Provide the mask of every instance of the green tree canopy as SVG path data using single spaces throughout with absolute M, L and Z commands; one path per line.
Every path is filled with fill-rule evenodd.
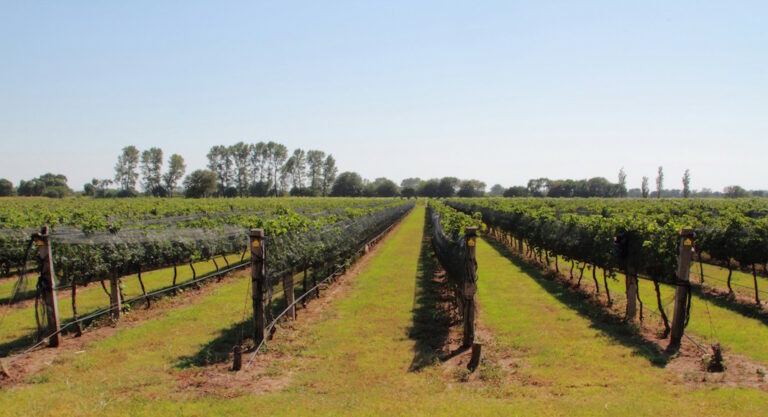
M 190 198 L 199 198 L 211 196 L 213 194 L 217 191 L 217 175 L 213 171 L 205 170 L 196 170 L 189 175 L 183 182 L 184 186 L 185 197 Z
M 363 182 L 361 177 L 359 174 L 352 172 L 344 172 L 339 174 L 332 186 L 331 191 L 331 196 L 345 196 L 354 197 L 362 195 L 363 191 Z

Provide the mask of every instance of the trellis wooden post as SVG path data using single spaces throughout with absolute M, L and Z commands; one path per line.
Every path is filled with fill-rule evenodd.
M 111 317 L 115 321 L 119 320 L 121 313 L 122 308 L 121 301 L 119 281 L 119 277 L 118 274 L 114 272 L 110 274 L 110 305 Z
M 465 279 L 463 293 L 464 297 L 463 310 L 464 325 L 463 346 L 468 347 L 473 345 L 475 334 L 475 307 L 474 298 L 476 291 L 476 271 L 477 267 L 476 258 L 476 242 L 477 228 L 468 226 L 465 230 L 465 237 L 468 250 L 467 264 L 466 267 L 467 273 L 464 278 Z
M 294 279 L 295 271 L 293 267 L 292 267 L 287 275 L 283 279 L 283 283 L 284 295 L 286 302 L 286 306 L 290 306 L 287 314 L 292 320 L 296 320 L 296 308 L 294 304 L 295 299 L 294 290 Z
M 48 341 L 50 347 L 58 347 L 62 339 L 59 333 L 59 324 L 58 307 L 56 294 L 55 273 L 53 263 L 49 230 L 48 226 L 42 226 L 41 231 L 37 239 L 38 253 L 41 266 L 42 297 L 46 311 L 47 323 L 47 327 Z
M 251 229 L 249 235 L 250 239 L 249 244 L 251 252 L 251 272 L 252 298 L 254 321 L 254 342 L 256 346 L 259 346 L 265 338 L 266 319 L 265 314 L 265 304 L 264 306 L 266 292 L 265 271 L 265 250 L 264 233 L 263 229 Z
M 679 251 L 677 275 L 677 283 L 675 295 L 675 299 L 674 314 L 671 329 L 671 334 L 669 347 L 674 348 L 679 347 L 683 336 L 686 318 L 688 313 L 687 307 L 690 288 L 689 283 L 690 266 L 693 254 L 693 243 L 694 233 L 692 229 L 685 228 L 681 230 L 679 237 Z
M 240 345 L 236 345 L 233 350 L 233 365 L 232 369 L 233 371 L 237 371 L 241 370 L 242 366 L 242 346 Z

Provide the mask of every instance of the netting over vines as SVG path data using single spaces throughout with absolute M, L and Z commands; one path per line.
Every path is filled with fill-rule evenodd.
M 127 202 L 140 214 L 108 211 L 111 201 L 98 206 L 88 199 L 83 205 L 93 205 L 90 211 L 66 205 L 57 207 L 55 202 L 53 214 L 33 205 L 27 214 L 20 208 L 14 211 L 5 206 L 0 212 L 0 224 L 18 226 L 39 220 L 53 226 L 51 237 L 58 275 L 66 283 L 72 275 L 83 281 L 93 279 L 107 270 L 118 273 L 136 272 L 137 268 L 147 270 L 242 251 L 247 241 L 246 228 L 263 228 L 268 235 L 280 235 L 288 233 L 301 233 L 372 214 L 384 209 L 401 205 L 402 201 L 394 199 L 311 199 L 276 201 L 236 200 L 230 203 L 226 200 L 179 203 L 175 201 L 169 202 L 169 207 L 158 206 L 152 201 Z M 31 235 L 40 229 L 30 227 L 0 229 L 0 274 L 5 275 L 20 270 L 25 261 L 34 268 L 35 258 L 25 259 L 25 250 Z
M 469 257 L 469 250 L 464 233 L 465 227 L 478 225 L 479 220 L 459 212 L 438 202 L 430 202 L 428 209 L 431 223 L 431 239 L 433 250 L 442 267 L 446 271 L 449 284 L 456 298 L 456 304 L 464 297 L 465 283 L 474 283 L 473 269 L 478 267 Z M 451 232 L 446 233 L 446 225 Z
M 94 302 L 79 315 L 75 310 L 75 289 L 91 281 L 101 281 L 107 278 L 124 278 L 137 272 L 142 294 L 133 298 L 123 297 L 122 279 L 117 280 L 123 304 L 129 304 L 144 300 L 149 308 L 151 298 L 188 285 L 196 285 L 200 281 L 220 276 L 249 262 L 230 264 L 225 255 L 239 255 L 241 260 L 247 255 L 249 227 L 222 225 L 214 228 L 195 228 L 167 227 L 163 229 L 127 229 L 115 231 L 52 233 L 50 237 L 53 264 L 57 275 L 57 288 L 61 289 L 66 282 L 72 289 L 73 321 L 66 324 L 65 328 L 75 323 L 109 313 L 112 307 L 106 306 L 93 310 Z M 289 272 L 311 269 L 315 273 L 337 270 L 347 265 L 365 244 L 378 237 L 413 208 L 414 203 L 403 200 L 387 200 L 385 204 L 371 206 L 317 211 L 314 219 L 283 209 L 274 211 L 271 218 L 263 219 L 257 224 L 265 230 L 266 269 L 270 294 Z M 35 297 L 35 318 L 37 325 L 36 347 L 44 337 L 49 313 L 44 306 L 40 285 L 48 283 L 40 278 L 34 285 L 36 274 L 31 272 L 40 266 L 27 261 L 37 258 L 37 248 L 30 236 L 33 230 L 13 230 L 3 236 L 13 236 L 20 249 L 21 266 L 27 264 L 26 280 L 23 273 L 17 282 L 9 302 L 30 296 Z M 173 265 L 173 282 L 169 285 L 146 291 L 140 273 Z M 193 262 L 213 259 L 216 270 L 196 276 Z M 175 266 L 186 263 L 192 268 L 193 278 L 176 283 L 177 273 Z M 216 262 L 217 256 L 228 264 L 221 270 Z M 112 290 L 104 287 L 107 297 L 111 297 Z M 32 287 L 28 294 L 25 287 Z
M 266 273 L 273 285 L 279 277 L 290 272 L 291 268 L 316 267 L 329 263 L 342 261 L 354 254 L 360 246 L 380 233 L 400 218 L 415 205 L 411 202 L 377 211 L 372 214 L 347 220 L 310 230 L 291 232 L 280 235 L 266 235 Z

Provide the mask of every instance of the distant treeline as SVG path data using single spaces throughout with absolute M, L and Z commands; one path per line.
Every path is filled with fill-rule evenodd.
M 627 190 L 626 181 L 626 174 L 623 168 L 618 172 L 618 181 L 613 183 L 603 177 L 595 177 L 581 180 L 539 178 L 529 180 L 526 186 L 514 186 L 506 188 L 499 184 L 494 185 L 490 191 L 490 195 L 509 197 L 546 197 L 559 198 L 582 197 L 619 198 L 625 197 L 640 198 L 685 198 L 692 197 L 707 198 L 716 197 L 733 198 L 756 197 L 768 197 L 768 191 L 762 190 L 753 190 L 749 191 L 738 185 L 727 186 L 720 192 L 705 188 L 698 190 L 691 189 L 691 176 L 690 171 L 686 169 L 681 179 L 682 189 L 664 189 L 664 168 L 660 166 L 657 170 L 657 175 L 655 179 L 655 191 L 651 191 L 648 177 L 643 175 L 640 188 L 634 188 Z
M 650 190 L 648 177 L 642 177 L 641 188 L 627 189 L 625 172 L 621 168 L 616 184 L 602 177 L 578 180 L 539 178 L 529 180 L 527 184 L 505 188 L 497 183 L 486 194 L 486 184 L 480 180 L 451 177 L 423 179 L 417 177 L 403 179 L 399 186 L 394 181 L 383 177 L 369 182 L 353 171 L 337 174 L 336 160 L 322 151 L 296 149 L 289 154 L 287 146 L 274 142 L 260 142 L 253 144 L 239 142 L 230 146 L 218 145 L 211 148 L 207 155 L 209 169 L 198 169 L 184 177 L 186 166 L 183 158 L 175 153 L 169 157 L 167 169 L 163 173 L 163 150 L 155 147 L 140 152 L 134 145 L 123 148 L 116 165 L 114 179 L 95 179 L 84 185 L 82 193 L 75 193 L 69 188 L 65 175 L 48 173 L 30 180 L 21 180 L 18 187 L 8 180 L 0 178 L 0 196 L 43 196 L 58 198 L 79 194 L 101 198 L 147 196 L 168 197 L 179 193 L 189 198 L 212 197 L 318 196 L 445 197 L 476 197 L 485 195 L 511 197 L 543 197 L 566 198 L 572 197 L 633 198 L 722 197 L 728 198 L 768 197 L 768 191 L 760 190 L 749 191 L 737 185 L 728 186 L 721 192 L 709 189 L 693 190 L 690 186 L 690 171 L 686 170 L 682 177 L 682 189 L 664 189 L 664 168 L 658 167 L 654 191 Z

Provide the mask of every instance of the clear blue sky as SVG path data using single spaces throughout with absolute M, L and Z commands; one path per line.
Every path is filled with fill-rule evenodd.
M 49 171 L 66 174 L 76 190 L 92 177 L 109 178 L 121 147 L 132 144 L 142 149 L 154 146 L 185 156 L 189 170 L 204 167 L 208 147 L 242 141 L 276 140 L 291 148 L 320 149 L 334 154 L 342 170 L 353 170 L 368 178 L 436 177 L 450 175 L 508 185 L 523 184 L 531 177 L 582 178 L 602 175 L 612 180 L 623 165 L 630 187 L 638 187 L 642 174 L 654 178 L 657 165 L 665 166 L 667 188 L 679 188 L 684 168 L 691 168 L 694 188 L 740 184 L 747 188 L 768 188 L 768 2 L 764 1 L 436 2 L 332 2 L 55 1 L 0 1 L 0 176 L 16 181 Z

